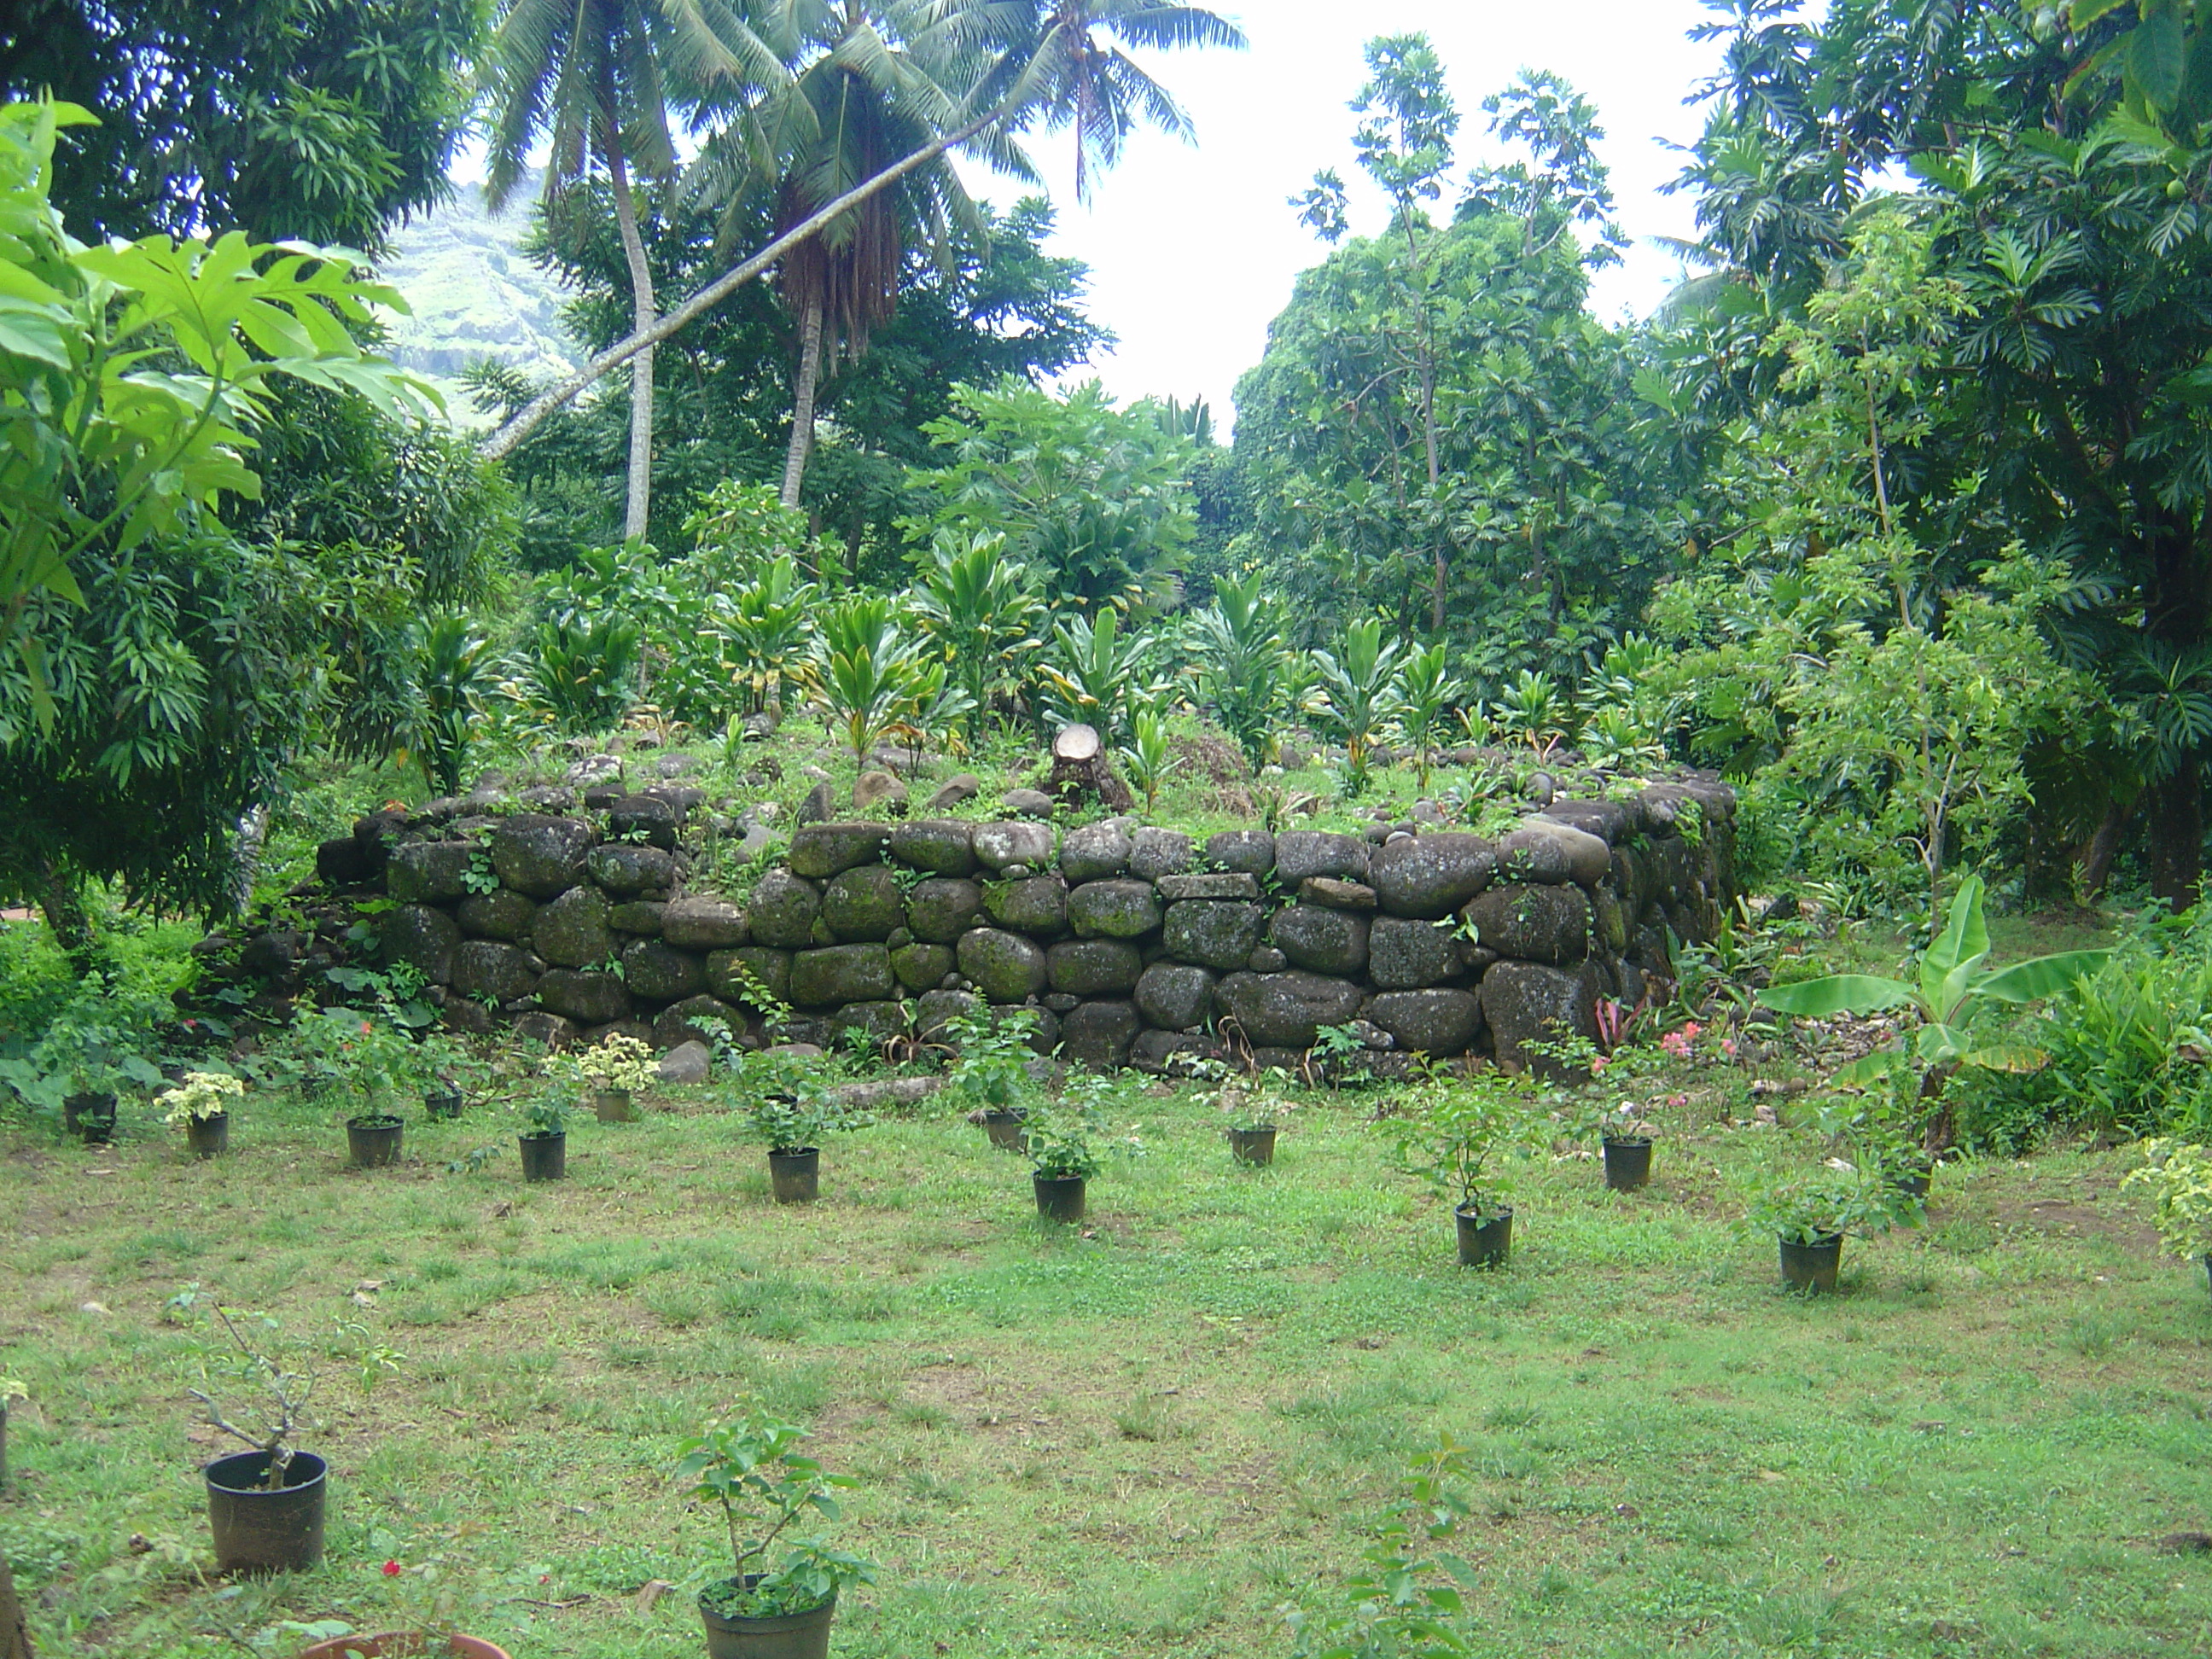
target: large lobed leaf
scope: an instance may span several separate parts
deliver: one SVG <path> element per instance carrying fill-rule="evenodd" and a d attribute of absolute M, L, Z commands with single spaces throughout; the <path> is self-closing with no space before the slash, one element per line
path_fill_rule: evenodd
<path fill-rule="evenodd" d="M 1915 1001 L 1916 989 L 1905 981 L 1879 975 L 1845 974 L 1771 988 L 1760 993 L 1758 1000 L 1763 1006 L 1793 1016 L 1819 1018 L 1845 1014 L 1863 1016 Z"/>

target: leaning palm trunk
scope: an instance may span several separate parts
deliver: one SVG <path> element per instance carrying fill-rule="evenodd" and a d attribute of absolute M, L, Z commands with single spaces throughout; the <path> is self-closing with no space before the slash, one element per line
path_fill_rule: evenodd
<path fill-rule="evenodd" d="M 487 441 L 483 453 L 492 459 L 507 455 L 556 410 L 617 368 L 646 352 L 711 309 L 744 284 L 774 267 L 790 250 L 908 173 L 922 167 L 1015 112 L 1027 94 L 1026 87 L 988 113 L 914 151 L 823 206 L 770 243 L 766 248 L 689 296 L 680 306 L 593 357 L 577 373 L 535 398 Z"/>
<path fill-rule="evenodd" d="M 781 503 L 788 509 L 799 507 L 803 479 L 815 437 L 817 392 L 819 379 L 824 320 L 822 302 L 817 298 L 809 303 L 803 319 L 795 392 L 793 421 L 781 490 Z"/>
<path fill-rule="evenodd" d="M 653 345 L 648 341 L 631 359 L 631 411 L 624 528 L 625 538 L 641 538 L 647 533 L 650 500 L 653 415 Z M 610 141 L 607 159 L 618 228 L 629 270 L 634 298 L 634 331 L 648 331 L 655 321 L 655 298 L 650 270 L 640 234 L 626 168 L 619 149 Z"/>

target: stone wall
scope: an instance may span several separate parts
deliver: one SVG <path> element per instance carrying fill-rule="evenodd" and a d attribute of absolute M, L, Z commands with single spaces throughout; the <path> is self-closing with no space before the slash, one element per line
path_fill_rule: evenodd
<path fill-rule="evenodd" d="M 1668 971 L 1668 936 L 1705 939 L 1731 897 L 1732 792 L 1705 779 L 1652 787 L 1626 800 L 1559 801 L 1496 842 L 1445 829 L 1373 828 L 1365 834 L 1231 830 L 1205 840 L 1121 818 L 1065 830 L 1036 819 L 810 823 L 739 904 L 695 887 L 698 790 L 671 785 L 577 808 L 565 791 L 520 804 L 568 808 L 471 817 L 465 802 L 362 820 L 354 836 L 325 844 L 318 867 L 339 892 L 380 890 L 392 902 L 377 920 L 383 958 L 421 968 L 450 1026 L 483 1032 L 505 1022 L 551 1043 L 625 1029 L 668 1047 L 699 1034 L 691 1021 L 712 1013 L 757 1043 L 763 1025 L 741 1002 L 756 983 L 798 1011 L 790 1038 L 830 1043 L 841 1026 L 927 1035 L 975 998 L 1039 1010 L 1045 1045 L 1091 1065 L 1170 1069 L 1178 1057 L 1217 1054 L 1295 1065 L 1323 1027 L 1359 1021 L 1370 1048 L 1385 1054 L 1492 1052 L 1512 1061 L 1548 1029 L 1590 1033 L 1597 1000 L 1639 1000 L 1648 973 Z M 285 957 L 265 934 L 244 954 Z"/>

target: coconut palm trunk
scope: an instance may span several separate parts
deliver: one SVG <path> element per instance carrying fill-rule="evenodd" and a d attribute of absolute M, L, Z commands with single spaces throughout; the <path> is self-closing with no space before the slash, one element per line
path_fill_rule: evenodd
<path fill-rule="evenodd" d="M 799 507 L 804 476 L 815 437 L 817 393 L 820 373 L 824 323 L 823 306 L 817 299 L 808 305 L 804 314 L 795 383 L 793 420 L 781 491 L 781 504 L 789 509 Z"/>
<path fill-rule="evenodd" d="M 640 538 L 647 534 L 650 502 L 653 419 L 653 344 L 647 343 L 631 360 L 631 410 L 624 527 L 625 538 Z M 643 333 L 658 319 L 653 280 L 639 229 L 628 173 L 618 142 L 610 134 L 605 149 L 618 228 L 633 290 L 634 331 Z"/>

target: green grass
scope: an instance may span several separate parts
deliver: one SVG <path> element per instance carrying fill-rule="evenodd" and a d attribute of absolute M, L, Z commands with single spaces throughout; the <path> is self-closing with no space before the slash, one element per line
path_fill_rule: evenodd
<path fill-rule="evenodd" d="M 1126 1109 L 1149 1149 L 1097 1179 L 1083 1232 L 1039 1226 L 1023 1165 L 961 1121 L 893 1121 L 827 1148 L 821 1206 L 777 1210 L 760 1152 L 698 1101 L 671 1100 L 638 1125 L 574 1128 L 565 1186 L 522 1187 L 512 1152 L 474 1176 L 442 1166 L 512 1125 L 410 1121 L 403 1168 L 344 1171 L 342 1133 L 310 1109 L 250 1098 L 225 1162 L 199 1166 L 142 1109 L 114 1149 L 85 1150 L 0 1128 L 0 1369 L 32 1387 L 12 1419 L 0 1527 L 44 1654 L 289 1655 L 282 1620 L 384 1624 L 382 1560 L 462 1556 L 493 1601 L 470 1622 L 526 1659 L 675 1659 L 702 1650 L 690 1592 L 725 1570 L 718 1526 L 666 1481 L 675 1441 L 745 1390 L 814 1424 L 823 1457 L 864 1477 L 841 1538 L 883 1563 L 882 1583 L 840 1611 L 836 1650 L 847 1658 L 1286 1655 L 1282 1604 L 1328 1595 L 1403 1488 L 1407 1460 L 1447 1431 L 1470 1447 L 1472 1519 L 1456 1547 L 1477 1569 L 1482 1651 L 1555 1655 L 2136 1656 L 2212 1650 L 2212 1558 L 2157 1553 L 2162 1534 L 2212 1527 L 2212 1304 L 2201 1273 L 2158 1258 L 2139 1212 L 2114 1190 L 2123 1155 L 2069 1152 L 1942 1171 L 1928 1228 L 1847 1246 L 1843 1297 L 1807 1304 L 1778 1293 L 1773 1245 L 1738 1228 L 1741 1184 L 1772 1162 L 1826 1152 L 1796 1130 L 1710 1127 L 1662 1140 L 1647 1194 L 1607 1195 L 1589 1160 L 1541 1161 L 1522 1172 L 1513 1263 L 1495 1275 L 1455 1267 L 1448 1214 L 1381 1160 L 1365 1097 L 1327 1099 L 1300 1115 L 1271 1170 L 1232 1167 L 1212 1115 L 1184 1098 L 1133 1091 Z M 282 1583 L 210 1583 L 198 1465 L 222 1449 L 185 1399 L 196 1333 L 162 1315 L 181 1284 L 274 1313 L 323 1370 L 310 1446 L 331 1459 L 335 1486 L 329 1562 Z M 343 1321 L 406 1356 L 399 1374 L 364 1392 Z M 635 1593 L 656 1577 L 680 1587 L 647 1611 Z"/>

